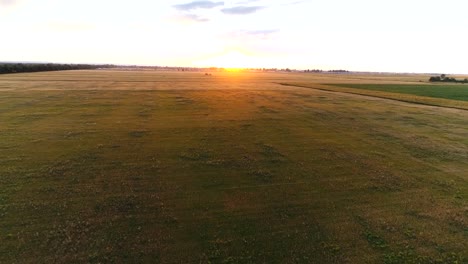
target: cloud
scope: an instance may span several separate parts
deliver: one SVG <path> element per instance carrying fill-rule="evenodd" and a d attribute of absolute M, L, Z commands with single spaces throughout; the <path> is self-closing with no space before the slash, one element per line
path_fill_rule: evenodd
<path fill-rule="evenodd" d="M 296 5 L 301 4 L 307 2 L 304 0 L 300 0 L 302 1 L 297 1 L 285 4 L 286 5 Z"/>
<path fill-rule="evenodd" d="M 16 4 L 17 1 L 15 0 L 0 0 L 0 6 L 11 6 L 15 4 Z"/>
<path fill-rule="evenodd" d="M 94 25 L 90 24 L 75 22 L 77 23 L 69 22 L 51 22 L 46 25 L 48 29 L 58 32 L 71 32 L 88 31 L 92 30 L 96 28 Z"/>
<path fill-rule="evenodd" d="M 243 40 L 250 39 L 267 39 L 272 35 L 280 31 L 278 30 L 280 29 L 267 29 L 265 30 L 245 30 L 235 31 L 227 34 L 226 37 L 231 38 Z"/>
<path fill-rule="evenodd" d="M 189 24 L 205 22 L 211 21 L 208 18 L 202 17 L 198 15 L 194 14 L 181 14 L 179 15 L 173 16 L 172 19 L 174 22 L 182 24 Z"/>
<path fill-rule="evenodd" d="M 271 29 L 267 30 L 258 30 L 248 31 L 244 31 L 244 33 L 248 35 L 261 36 L 265 36 L 273 34 L 279 32 L 279 30 L 277 29 Z"/>
<path fill-rule="evenodd" d="M 187 14 L 183 16 L 181 16 L 185 19 L 189 21 L 196 22 L 205 22 L 209 21 L 209 19 L 201 17 L 197 15 L 193 14 Z"/>
<path fill-rule="evenodd" d="M 265 8 L 264 6 L 236 6 L 238 7 L 226 8 L 221 9 L 222 12 L 226 14 L 233 15 L 244 15 L 254 13 Z"/>
<path fill-rule="evenodd" d="M 194 1 L 184 4 L 174 5 L 173 7 L 179 10 L 185 11 L 189 11 L 195 9 L 209 9 L 224 5 L 224 2 L 201 1 Z M 1 1 L 9 1 L 7 0 L 0 0 Z"/>
<path fill-rule="evenodd" d="M 258 2 L 260 0 L 249 0 L 245 1 L 237 2 L 236 5 L 243 5 L 250 4 L 254 2 Z"/>

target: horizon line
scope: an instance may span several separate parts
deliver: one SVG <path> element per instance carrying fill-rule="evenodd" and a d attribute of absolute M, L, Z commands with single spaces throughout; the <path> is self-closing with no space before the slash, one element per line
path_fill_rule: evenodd
<path fill-rule="evenodd" d="M 288 70 L 292 72 L 303 72 L 309 70 L 319 70 L 324 72 L 322 73 L 333 73 L 333 71 L 344 71 L 341 73 L 363 73 L 386 74 L 411 74 L 424 75 L 428 74 L 433 75 L 449 74 L 454 75 L 468 75 L 468 73 L 452 73 L 430 72 L 410 72 L 388 71 L 380 71 L 358 70 L 333 69 L 325 70 L 318 68 L 302 68 L 284 67 L 280 68 L 276 67 L 262 67 L 254 68 L 242 67 L 240 68 L 234 68 L 240 70 L 269 70 L 286 71 Z M 102 63 L 91 63 L 61 62 L 39 61 L 0 61 L 0 65 L 2 63 L 10 64 L 17 63 L 24 64 L 28 63 L 33 64 L 58 64 L 81 65 L 104 65 L 122 67 L 142 67 L 165 68 L 176 68 L 180 69 L 184 68 L 189 69 L 232 69 L 227 67 L 211 66 L 207 67 L 191 66 L 168 66 L 141 64 L 124 64 Z"/>

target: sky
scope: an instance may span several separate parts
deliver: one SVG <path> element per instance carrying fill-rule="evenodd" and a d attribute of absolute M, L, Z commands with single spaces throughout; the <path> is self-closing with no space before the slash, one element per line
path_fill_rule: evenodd
<path fill-rule="evenodd" d="M 341 69 L 355 71 L 435 73 L 468 73 L 468 0 L 325 0 L 236 0 L 230 1 L 146 0 L 0 0 L 0 61 L 27 61 L 69 63 L 97 63 L 196 67 L 265 68 L 322 69 L 326 70 Z"/>

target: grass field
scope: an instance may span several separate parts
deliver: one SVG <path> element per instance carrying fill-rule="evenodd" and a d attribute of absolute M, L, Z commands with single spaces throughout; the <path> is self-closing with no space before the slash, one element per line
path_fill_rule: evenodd
<path fill-rule="evenodd" d="M 462 85 L 453 86 L 433 85 L 408 84 L 394 83 L 390 84 L 386 83 L 374 84 L 345 84 L 341 83 L 329 84 L 322 84 L 306 82 L 280 82 L 279 84 L 290 87 L 312 88 L 318 90 L 351 94 L 366 96 L 377 98 L 389 99 L 403 102 L 448 108 L 468 110 L 468 86 Z"/>
<path fill-rule="evenodd" d="M 347 93 L 320 90 L 320 83 L 345 83 L 416 84 L 421 76 L 366 76 L 357 76 L 256 73 L 220 73 L 209 76 L 198 73 L 94 71 L 72 71 L 66 72 L 0 75 L 0 263 L 367 263 L 468 263 L 468 110 L 429 106 Z M 277 83 L 309 83 L 309 88 L 286 86 Z"/>
<path fill-rule="evenodd" d="M 429 97 L 440 98 L 454 100 L 464 101 L 468 101 L 468 85 L 459 84 L 457 85 L 404 85 L 382 84 L 338 84 L 337 86 L 353 88 L 371 90 L 382 91 L 396 93 L 408 94 Z"/>

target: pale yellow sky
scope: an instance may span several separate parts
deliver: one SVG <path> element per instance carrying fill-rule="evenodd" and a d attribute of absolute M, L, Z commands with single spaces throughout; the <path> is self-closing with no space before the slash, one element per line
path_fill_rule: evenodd
<path fill-rule="evenodd" d="M 79 63 L 103 63 L 180 66 L 259 67 L 311 69 L 317 68 L 370 71 L 468 73 L 468 51 L 468 37 L 466 33 L 468 26 L 468 2 L 463 0 L 428 1 L 416 0 L 411 1 L 331 0 L 325 1 L 303 0 L 276 0 L 201 1 L 99 0 L 0 0 L 0 61 L 37 61 Z"/>

